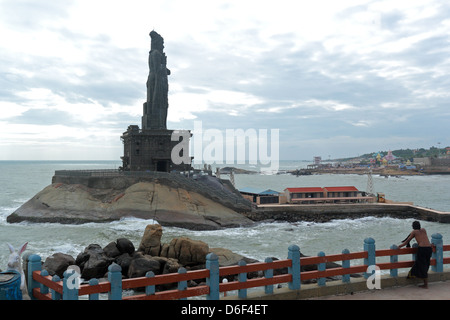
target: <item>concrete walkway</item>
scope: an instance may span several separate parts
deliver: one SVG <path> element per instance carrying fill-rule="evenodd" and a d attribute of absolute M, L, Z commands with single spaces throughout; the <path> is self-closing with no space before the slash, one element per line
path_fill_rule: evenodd
<path fill-rule="evenodd" d="M 444 282 L 430 282 L 427 289 L 420 288 L 417 284 L 399 287 L 389 287 L 384 289 L 359 292 L 351 294 L 327 296 L 312 298 L 307 300 L 450 300 L 450 284 L 449 280 Z"/>
<path fill-rule="evenodd" d="M 315 283 L 307 284 L 302 284 L 300 290 L 290 290 L 288 287 L 276 288 L 273 294 L 266 295 L 263 290 L 248 293 L 247 299 L 250 300 L 450 300 L 450 270 L 438 273 L 429 270 L 428 277 L 429 282 L 427 290 L 418 286 L 424 283 L 419 279 L 407 279 L 406 273 L 400 273 L 398 277 L 392 277 L 388 274 L 382 275 L 379 281 L 380 289 L 369 290 L 367 286 L 367 281 L 364 277 L 354 278 L 348 283 L 343 283 L 340 281 L 328 281 L 325 286 L 319 286 Z M 225 300 L 234 300 L 238 299 L 238 295 L 233 295 L 223 298 Z"/>

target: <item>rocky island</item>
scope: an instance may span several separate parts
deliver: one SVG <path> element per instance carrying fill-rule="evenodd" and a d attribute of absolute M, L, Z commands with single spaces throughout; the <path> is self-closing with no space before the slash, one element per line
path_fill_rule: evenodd
<path fill-rule="evenodd" d="M 160 172 L 132 173 L 123 173 L 116 171 L 63 171 L 55 172 L 51 184 L 45 188 L 7 217 L 9 223 L 24 221 L 39 222 L 51 222 L 77 224 L 91 222 L 108 222 L 126 217 L 135 217 L 145 219 L 152 219 L 164 226 L 172 226 L 198 230 L 210 230 L 228 227 L 248 226 L 254 223 L 241 213 L 251 211 L 251 203 L 241 197 L 239 192 L 226 180 L 222 180 L 212 176 L 185 177 L 185 175 Z"/>

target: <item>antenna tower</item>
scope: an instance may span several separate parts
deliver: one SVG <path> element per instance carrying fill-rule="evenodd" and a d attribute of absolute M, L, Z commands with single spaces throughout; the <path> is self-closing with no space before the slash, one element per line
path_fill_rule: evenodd
<path fill-rule="evenodd" d="M 372 176 L 372 169 L 370 166 L 368 173 L 367 172 L 368 177 L 367 184 L 366 192 L 368 196 L 375 196 L 374 186 Z"/>

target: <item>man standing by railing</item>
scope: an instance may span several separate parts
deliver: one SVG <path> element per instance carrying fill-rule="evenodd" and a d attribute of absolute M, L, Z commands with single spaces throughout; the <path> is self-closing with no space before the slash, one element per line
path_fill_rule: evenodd
<path fill-rule="evenodd" d="M 430 261 L 432 253 L 432 249 L 431 244 L 428 238 L 426 230 L 423 227 L 422 229 L 419 221 L 414 221 L 412 225 L 413 230 L 404 242 L 403 242 L 397 247 L 400 248 L 409 243 L 414 237 L 418 244 L 418 248 L 415 262 L 412 268 L 409 272 L 407 278 L 413 278 L 415 277 L 423 279 L 424 283 L 421 287 L 427 289 L 428 287 L 428 270 L 430 265 Z"/>

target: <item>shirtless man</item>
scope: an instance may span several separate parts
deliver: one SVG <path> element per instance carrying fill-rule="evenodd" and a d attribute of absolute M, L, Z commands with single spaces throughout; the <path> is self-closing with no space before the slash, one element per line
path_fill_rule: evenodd
<path fill-rule="evenodd" d="M 418 244 L 418 249 L 415 262 L 412 268 L 408 274 L 408 278 L 417 277 L 423 279 L 424 283 L 421 287 L 427 289 L 428 287 L 428 271 L 432 252 L 432 248 L 425 229 L 420 227 L 420 221 L 414 221 L 412 225 L 413 230 L 404 242 L 403 242 L 397 247 L 400 248 L 409 243 L 414 237 Z"/>

